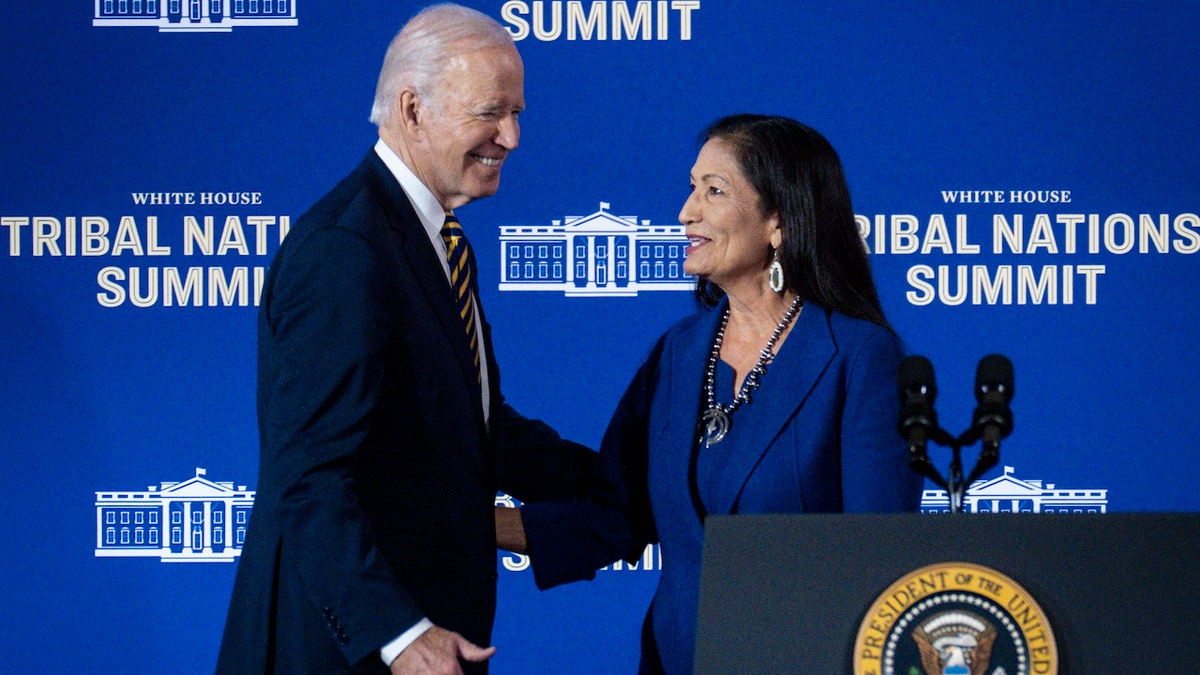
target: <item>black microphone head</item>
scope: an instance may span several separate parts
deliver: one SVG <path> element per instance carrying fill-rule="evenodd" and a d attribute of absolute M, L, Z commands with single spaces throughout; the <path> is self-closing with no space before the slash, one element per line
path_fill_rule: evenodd
<path fill-rule="evenodd" d="M 1009 359 L 999 354 L 989 354 L 979 362 L 976 373 L 975 394 L 977 401 L 982 401 L 987 394 L 998 394 L 1006 404 L 1012 399 L 1015 392 L 1013 365 Z"/>
<path fill-rule="evenodd" d="M 903 359 L 898 367 L 899 396 L 901 407 L 901 411 L 897 428 L 899 432 L 910 444 L 910 449 L 916 448 L 918 457 L 923 451 L 924 445 L 930 437 L 940 431 L 933 405 L 937 393 L 932 363 L 926 357 L 915 355 Z"/>
<path fill-rule="evenodd" d="M 905 403 L 908 394 L 924 395 L 929 405 L 933 404 L 936 398 L 937 392 L 933 366 L 928 358 L 918 355 L 914 355 L 905 358 L 900 362 L 898 370 L 899 391 L 901 402 Z"/>

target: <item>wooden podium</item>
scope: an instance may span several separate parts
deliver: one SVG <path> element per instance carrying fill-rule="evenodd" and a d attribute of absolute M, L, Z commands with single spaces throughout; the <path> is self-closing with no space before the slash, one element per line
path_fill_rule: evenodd
<path fill-rule="evenodd" d="M 1013 581 L 1035 599 L 1052 629 L 1057 651 L 1056 672 L 1078 675 L 1189 673 L 1200 671 L 1200 514 L 995 514 L 761 515 L 711 516 L 706 523 L 696 654 L 696 673 L 797 673 L 831 675 L 853 673 L 860 628 L 892 584 L 919 569 L 946 563 L 966 563 L 992 569 Z M 899 614 L 905 599 L 922 591 L 898 592 L 893 606 L 879 615 Z M 909 661 L 895 664 L 897 674 L 925 673 Z"/>

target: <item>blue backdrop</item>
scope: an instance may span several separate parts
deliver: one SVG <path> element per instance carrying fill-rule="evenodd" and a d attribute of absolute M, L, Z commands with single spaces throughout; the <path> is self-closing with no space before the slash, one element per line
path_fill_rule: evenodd
<path fill-rule="evenodd" d="M 1199 3 L 1035 2 L 613 0 L 588 2 L 469 2 L 518 34 L 527 73 L 522 145 L 507 164 L 500 194 L 461 210 L 478 257 L 507 397 L 518 409 L 587 444 L 596 444 L 619 394 L 658 333 L 693 308 L 690 294 L 663 284 L 576 296 L 553 284 L 500 289 L 525 271 L 502 245 L 502 228 L 569 228 L 571 216 L 627 216 L 628 243 L 677 222 L 700 129 L 719 116 L 742 111 L 786 114 L 820 129 L 841 153 L 886 311 L 912 351 L 929 356 L 937 367 L 943 425 L 957 433 L 970 421 L 974 365 L 989 351 L 1009 355 L 1016 368 L 1015 428 L 990 479 L 1010 475 L 1032 490 L 1081 489 L 1100 494 L 1099 507 L 1113 511 L 1195 511 L 1200 505 L 1191 446 L 1199 435 L 1200 355 L 1195 347 L 1200 156 Z M 393 33 L 420 6 L 409 2 L 285 0 L 79 0 L 69 3 L 9 3 L 0 13 L 2 43 L 0 180 L 0 350 L 0 468 L 6 478 L 0 532 L 5 667 L 15 672 L 211 672 L 234 572 L 241 514 L 258 480 L 253 376 L 256 284 L 289 223 L 355 165 L 375 139 L 367 118 L 381 57 Z M 595 582 L 539 593 L 518 559 L 503 556 L 495 673 L 628 672 L 636 661 L 638 625 L 657 576 L 653 568 L 602 571 Z M 533 259 L 555 264 L 534 242 Z"/>

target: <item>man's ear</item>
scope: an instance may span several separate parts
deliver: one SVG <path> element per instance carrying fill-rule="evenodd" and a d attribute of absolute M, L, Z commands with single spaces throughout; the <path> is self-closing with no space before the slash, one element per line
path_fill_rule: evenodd
<path fill-rule="evenodd" d="M 424 118 L 424 103 L 416 91 L 406 88 L 398 92 L 396 104 L 396 119 L 400 127 L 404 129 L 407 135 L 416 136 L 422 132 L 422 122 Z"/>

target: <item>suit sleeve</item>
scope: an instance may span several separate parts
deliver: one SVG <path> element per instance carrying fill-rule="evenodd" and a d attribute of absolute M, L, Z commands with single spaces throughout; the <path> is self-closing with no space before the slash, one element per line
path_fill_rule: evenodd
<path fill-rule="evenodd" d="M 648 494 L 648 427 L 650 407 L 659 376 L 658 368 L 663 346 L 661 339 L 634 377 L 620 401 L 605 432 L 598 459 L 589 479 L 586 497 L 546 503 L 525 504 L 522 513 L 536 585 L 543 589 L 569 582 L 594 579 L 596 570 L 619 559 L 634 562 L 647 545 L 657 540 Z"/>
<path fill-rule="evenodd" d="M 281 575 L 294 575 L 351 665 L 367 657 L 422 618 L 422 614 L 379 553 L 373 533 L 356 495 L 355 456 L 366 439 L 382 385 L 385 349 L 392 326 L 379 265 L 367 242 L 350 231 L 327 227 L 310 235 L 277 270 L 262 339 L 270 344 L 277 360 L 273 378 L 258 385 L 267 389 L 260 415 L 264 418 L 263 446 L 275 454 L 263 462 L 273 470 L 281 487 L 279 512 Z"/>
<path fill-rule="evenodd" d="M 596 462 L 596 453 L 585 446 L 564 439 L 544 422 L 524 417 L 506 403 L 499 407 L 498 427 L 502 430 L 497 441 L 497 482 L 499 489 L 512 495 L 523 502 L 560 500 L 580 496 L 586 491 L 587 480 Z"/>
<path fill-rule="evenodd" d="M 843 507 L 845 512 L 881 512 L 914 511 L 919 508 L 923 479 L 907 466 L 907 446 L 896 430 L 899 408 L 897 376 L 902 349 L 899 339 L 889 331 L 877 327 L 862 341 L 849 361 L 841 435 L 842 439 L 841 460 Z"/>

